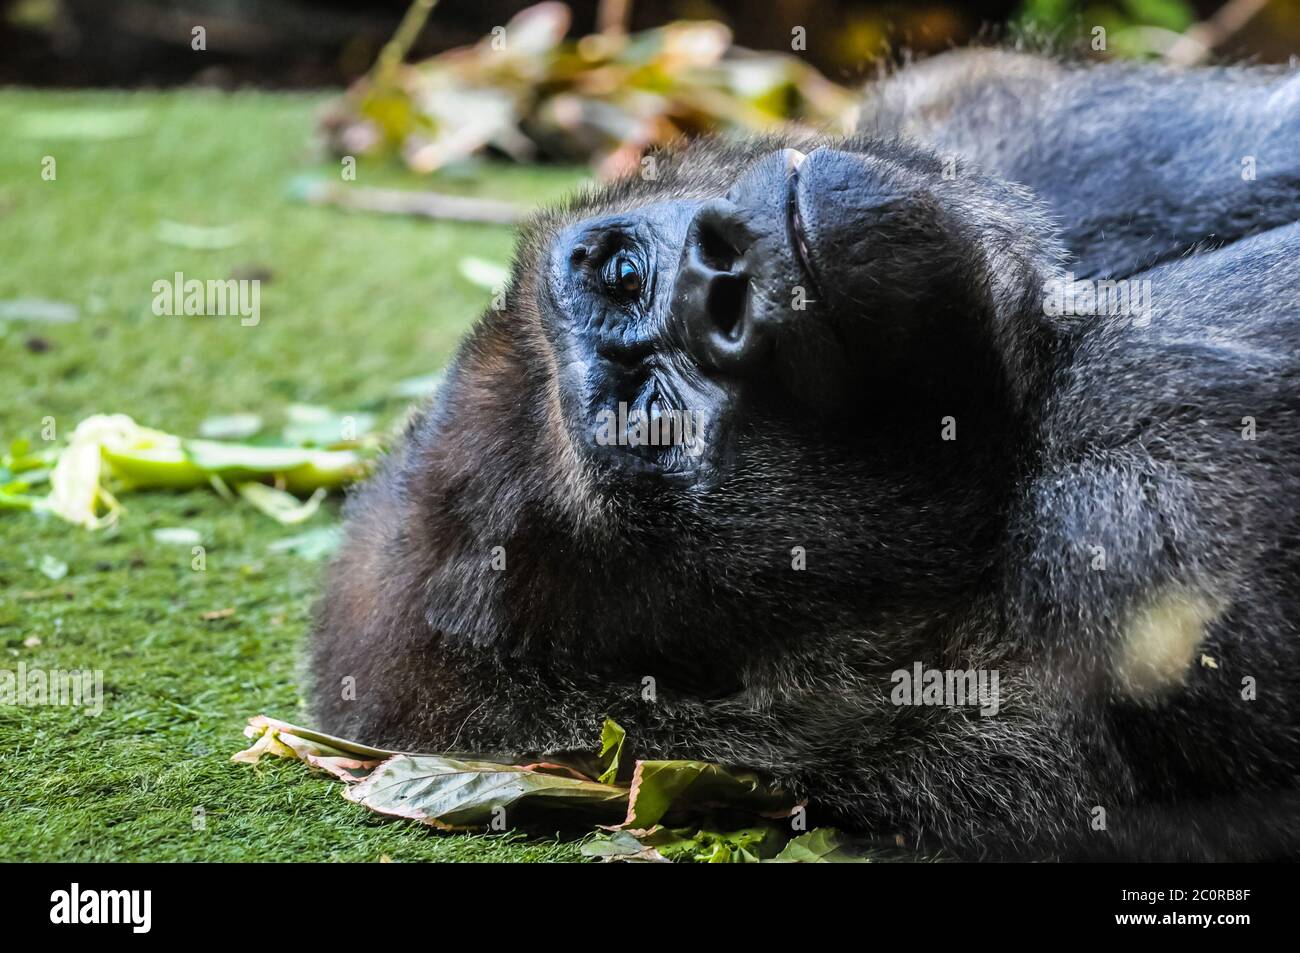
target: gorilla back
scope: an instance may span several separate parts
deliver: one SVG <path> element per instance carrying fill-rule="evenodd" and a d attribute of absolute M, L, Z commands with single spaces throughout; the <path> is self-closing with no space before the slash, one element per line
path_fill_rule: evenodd
<path fill-rule="evenodd" d="M 349 499 L 347 542 L 330 571 L 311 646 L 312 703 L 321 729 L 391 747 L 529 752 L 586 746 L 606 714 L 623 722 L 640 757 L 691 757 L 756 767 L 808 797 L 813 819 L 965 857 L 1261 858 L 1300 851 L 1300 593 L 1299 198 L 1244 214 L 1234 164 L 1209 210 L 1169 208 L 1177 168 L 1144 170 L 1178 227 L 1110 208 L 1122 228 L 1089 228 L 1080 196 L 1115 158 L 1107 149 L 1077 157 L 1087 174 L 1061 180 L 1032 167 L 1033 149 L 982 174 L 965 153 L 952 158 L 882 133 L 849 139 L 700 143 L 658 156 L 655 175 L 587 192 L 531 220 L 518 243 L 505 310 L 485 312 L 461 348 L 434 403 L 417 415 L 377 475 Z M 1181 74 L 1234 132 L 1240 152 L 1297 164 L 1300 149 L 1278 152 L 1277 139 L 1300 130 L 1295 78 L 1241 71 Z M 1106 108 L 1158 128 L 1183 122 L 1177 102 L 1137 98 L 1163 74 L 1125 70 L 1134 91 Z M 1236 122 L 1241 84 L 1270 95 L 1290 126 Z M 985 59 L 954 56 L 940 72 L 944 92 L 982 81 Z M 1051 140 L 1069 110 L 1045 110 L 1037 127 L 1022 115 L 1013 134 Z M 1143 189 L 1130 181 L 1118 200 L 1140 204 Z M 907 71 L 887 83 L 925 83 Z"/>

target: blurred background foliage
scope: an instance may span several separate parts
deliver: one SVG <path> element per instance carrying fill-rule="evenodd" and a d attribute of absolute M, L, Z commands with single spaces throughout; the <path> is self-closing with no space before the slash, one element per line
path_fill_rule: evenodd
<path fill-rule="evenodd" d="M 372 0 L 368 3 L 317 0 L 0 0 L 0 82 L 66 86 L 348 87 L 319 124 L 323 141 L 336 156 L 399 156 L 412 171 L 427 173 L 484 155 L 586 163 L 602 179 L 635 171 L 645 152 L 679 136 L 710 132 L 778 132 L 793 125 L 840 134 L 852 129 L 857 84 L 911 58 L 974 42 L 1024 46 L 1068 56 L 1154 58 L 1185 64 L 1228 60 L 1281 61 L 1300 45 L 1300 0 L 976 0 L 972 2 L 846 2 L 838 0 L 578 0 L 527 5 L 496 0 Z"/>
<path fill-rule="evenodd" d="M 908 59 L 975 42 L 1019 45 L 1069 56 L 1159 58 L 1178 63 L 1285 59 L 1300 43 L 1300 0 L 1025 0 L 958 3 L 779 0 L 761 5 L 730 0 L 547 0 L 530 6 L 493 0 L 373 0 L 368 4 L 324 0 L 0 0 L 0 81 L 60 85 L 271 87 L 348 87 L 321 119 L 321 139 L 336 156 L 399 156 L 411 170 L 424 174 L 484 155 L 585 163 L 602 179 L 635 171 L 647 151 L 677 138 L 707 132 L 780 132 L 794 126 L 841 134 L 852 129 L 857 84 Z"/>
<path fill-rule="evenodd" d="M 347 85 L 369 70 L 409 5 L 407 0 L 0 0 L 0 83 L 29 85 L 171 85 L 195 82 L 225 86 L 314 87 Z M 792 23 L 807 28 L 807 50 L 799 55 L 835 82 L 851 85 L 908 51 L 922 55 L 976 40 L 1028 33 L 1067 49 L 1088 50 L 1089 30 L 1098 24 L 1108 29 L 1110 55 L 1162 56 L 1179 35 L 1232 7 L 1240 20 L 1214 45 L 1213 58 L 1285 62 L 1300 45 L 1300 0 L 1012 0 L 974 0 L 970 2 L 865 2 L 850 0 L 572 0 L 571 38 L 599 32 L 602 18 L 620 17 L 631 31 L 639 31 L 677 20 L 716 20 L 729 26 L 738 45 L 755 50 L 790 51 Z M 476 42 L 519 12 L 526 4 L 504 0 L 447 1 L 440 4 L 410 51 L 415 59 Z M 196 23 L 207 27 L 209 55 L 197 66 L 189 48 L 190 28 Z"/>

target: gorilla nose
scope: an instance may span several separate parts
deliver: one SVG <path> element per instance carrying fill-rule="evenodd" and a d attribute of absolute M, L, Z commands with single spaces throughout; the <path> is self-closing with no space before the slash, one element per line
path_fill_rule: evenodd
<path fill-rule="evenodd" d="M 676 280 L 673 311 L 689 352 L 704 364 L 722 372 L 738 371 L 757 360 L 758 343 L 751 311 L 753 275 L 747 255 L 753 240 L 738 209 L 724 200 L 707 204 L 696 215 L 689 228 Z"/>
<path fill-rule="evenodd" d="M 731 189 L 726 198 L 705 203 L 696 213 L 687 231 L 673 296 L 673 319 L 689 353 L 705 366 L 726 374 L 744 374 L 762 365 L 771 352 L 774 333 L 792 318 L 788 302 L 798 283 L 787 230 L 789 199 L 794 173 L 805 157 L 791 148 L 775 152 L 759 162 Z"/>

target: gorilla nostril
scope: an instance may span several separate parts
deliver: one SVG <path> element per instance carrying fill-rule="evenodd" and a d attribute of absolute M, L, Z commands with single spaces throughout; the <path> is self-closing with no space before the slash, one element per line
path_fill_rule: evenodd
<path fill-rule="evenodd" d="M 701 262 L 716 271 L 729 272 L 733 269 L 741 256 L 741 254 L 714 221 L 702 221 L 698 230 L 698 251 Z"/>
<path fill-rule="evenodd" d="M 742 322 L 745 312 L 749 281 L 744 275 L 721 274 L 714 277 L 709 289 L 706 306 L 709 318 L 715 328 L 731 341 L 738 340 L 743 330 Z"/>

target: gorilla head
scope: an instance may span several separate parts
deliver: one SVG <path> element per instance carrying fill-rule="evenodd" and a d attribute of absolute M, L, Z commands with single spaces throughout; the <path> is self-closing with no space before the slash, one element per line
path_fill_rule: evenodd
<path fill-rule="evenodd" d="M 655 674 L 675 687 L 710 693 L 732 692 L 767 646 L 842 628 L 930 616 L 981 578 L 1011 473 L 1034 434 L 1024 421 L 1036 388 L 1046 331 L 1022 315 L 1038 297 L 1051 255 L 1035 205 L 1015 186 L 954 172 L 926 153 L 890 143 L 800 141 L 728 147 L 708 143 L 658 157 L 652 178 L 633 179 L 583 196 L 530 222 L 519 245 L 506 309 L 486 312 L 455 363 L 430 418 L 415 428 L 404 492 L 420 514 L 405 532 L 427 534 L 424 622 L 448 642 L 577 660 L 586 668 Z"/>
<path fill-rule="evenodd" d="M 820 444 L 826 426 L 844 434 L 871 412 L 864 403 L 905 392 L 912 402 L 959 390 L 953 374 L 1024 392 L 1031 376 L 1023 367 L 1004 367 L 988 334 L 1000 309 L 1018 308 L 1021 294 L 1033 293 L 1041 251 L 1023 231 L 1035 223 L 1031 204 L 1006 186 L 968 179 L 957 186 L 933 157 L 896 146 L 847 143 L 834 148 L 813 144 L 810 153 L 766 144 L 744 154 L 700 147 L 669 158 L 662 182 L 633 182 L 578 202 L 563 215 L 534 223 L 536 263 L 525 258 L 522 272 L 540 274 L 534 305 L 560 369 L 560 390 L 568 425 L 578 445 L 611 447 L 597 455 L 608 471 L 650 475 L 661 482 L 717 486 L 760 421 L 771 438 L 796 439 L 779 429 L 791 424 Z M 626 423 L 665 418 L 664 425 L 644 428 L 654 440 L 626 432 Z M 622 406 L 619 433 L 609 432 L 607 411 Z M 687 440 L 658 440 L 664 429 Z"/>

